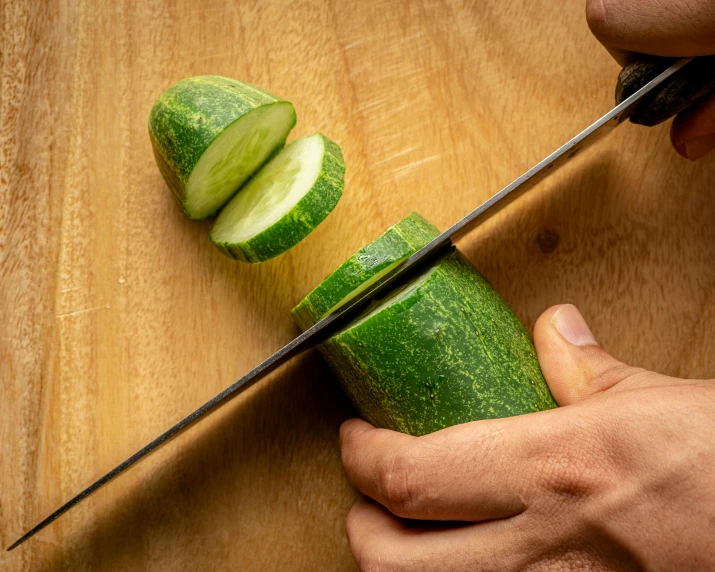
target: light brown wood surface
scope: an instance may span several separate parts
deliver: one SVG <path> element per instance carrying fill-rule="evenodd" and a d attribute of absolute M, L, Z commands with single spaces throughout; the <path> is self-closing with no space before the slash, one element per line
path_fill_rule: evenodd
<path fill-rule="evenodd" d="M 349 255 L 414 209 L 444 229 L 610 108 L 617 67 L 587 30 L 583 1 L 492 0 L 474 3 L 425 0 L 176 1 L 0 0 L 0 543 L 3 548 L 55 508 L 296 335 L 288 310 Z M 76 508 L 13 553 L 0 553 L 1 570 L 353 570 L 343 520 L 356 496 L 341 472 L 337 431 L 352 411 L 322 359 L 312 352 L 290 364 Z M 546 306 L 566 301 L 578 303 L 600 342 L 622 360 L 677 376 L 715 377 L 715 159 L 690 164 L 670 150 L 667 126 L 648 129 L 627 125 L 466 239 L 461 246 L 530 328 Z M 314 233 L 286 255 L 254 267 L 224 259 L 207 238 L 211 224 L 188 221 L 165 187 L 152 157 L 146 124 L 154 99 L 174 81 L 197 74 L 220 74 L 255 83 L 294 102 L 300 119 L 292 137 L 321 131 L 341 144 L 347 164 L 346 189 L 338 208 Z"/>

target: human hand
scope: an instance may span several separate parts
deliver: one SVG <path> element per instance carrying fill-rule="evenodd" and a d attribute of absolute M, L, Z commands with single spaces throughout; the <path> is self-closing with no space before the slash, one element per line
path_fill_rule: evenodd
<path fill-rule="evenodd" d="M 626 65 L 634 52 L 653 55 L 683 57 L 715 54 L 715 3 L 711 0 L 587 0 L 587 21 L 593 33 L 621 65 Z M 678 153 L 691 160 L 697 160 L 715 148 L 715 94 L 711 94 L 676 117 L 671 128 L 671 141 Z"/>
<path fill-rule="evenodd" d="M 349 479 L 366 497 L 353 507 L 346 522 L 350 546 L 362 571 L 409 571 L 610 570 L 715 570 L 715 383 L 673 378 L 622 364 L 599 347 L 576 307 L 566 304 L 548 309 L 536 323 L 534 337 L 539 360 L 550 388 L 561 408 L 522 416 L 461 424 L 418 438 L 383 429 L 353 418 L 341 427 L 342 460 Z"/>

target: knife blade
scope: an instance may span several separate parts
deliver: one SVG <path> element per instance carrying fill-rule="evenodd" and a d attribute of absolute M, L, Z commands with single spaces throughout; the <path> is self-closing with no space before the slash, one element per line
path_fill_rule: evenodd
<path fill-rule="evenodd" d="M 305 351 L 329 337 L 358 315 L 375 299 L 386 293 L 440 255 L 453 247 L 453 242 L 475 228 L 510 204 L 536 185 L 547 176 L 568 162 L 583 150 L 596 142 L 630 117 L 641 102 L 654 93 L 659 86 L 695 58 L 683 58 L 678 60 L 645 84 L 603 116 L 460 220 L 360 294 L 301 334 L 249 372 L 160 435 L 68 501 L 24 534 L 6 550 L 12 550 L 30 538 L 87 497 L 189 427 L 247 389 L 293 357 Z"/>

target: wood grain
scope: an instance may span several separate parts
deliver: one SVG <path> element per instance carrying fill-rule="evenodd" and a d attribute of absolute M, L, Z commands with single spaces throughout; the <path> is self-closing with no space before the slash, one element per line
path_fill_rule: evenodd
<path fill-rule="evenodd" d="M 426 0 L 169 1 L 0 1 L 0 544 L 4 547 L 61 503 L 295 336 L 288 310 L 346 257 L 414 209 L 443 228 L 484 200 L 609 108 L 618 68 L 587 31 L 582 1 L 488 0 L 480 3 Z M 353 413 L 323 362 L 312 353 L 284 368 L 74 510 L 13 553 L 0 554 L 1 570 L 354 570 L 344 531 L 344 517 L 356 496 L 341 472 L 337 435 L 338 424 Z M 462 247 L 529 327 L 549 304 L 577 302 L 604 346 L 633 364 L 686 377 L 715 377 L 715 232 L 714 159 L 691 164 L 670 150 L 666 126 L 649 129 L 628 125 L 465 240 Z M 293 137 L 321 130 L 342 145 L 347 163 L 346 193 L 332 216 L 292 252 L 259 266 L 240 265 L 222 257 L 207 240 L 210 224 L 187 221 L 165 187 L 152 158 L 146 123 L 153 100 L 173 81 L 196 74 L 222 74 L 255 83 L 294 101 L 300 119 Z"/>

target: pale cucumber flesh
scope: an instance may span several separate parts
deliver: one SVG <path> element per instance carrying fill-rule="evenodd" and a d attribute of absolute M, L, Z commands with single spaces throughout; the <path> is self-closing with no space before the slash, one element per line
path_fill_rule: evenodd
<path fill-rule="evenodd" d="M 277 222 L 296 205 L 312 188 L 321 171 L 325 149 L 321 135 L 313 135 L 297 140 L 286 147 L 258 172 L 224 208 L 219 215 L 211 233 L 212 240 L 217 243 L 242 243 L 257 235 Z"/>
<path fill-rule="evenodd" d="M 410 281 L 389 293 L 388 295 L 381 299 L 377 300 L 370 304 L 356 320 L 350 323 L 338 333 L 347 331 L 358 326 L 387 307 L 398 303 L 407 297 L 429 279 L 432 274 L 439 268 L 440 262 L 438 262 Z"/>
<path fill-rule="evenodd" d="M 224 204 L 269 157 L 272 152 L 285 140 L 294 123 L 294 109 L 289 103 L 280 102 L 258 108 L 241 117 L 224 130 L 211 144 L 201 157 L 192 172 L 186 186 L 185 210 L 193 218 L 204 218 L 212 215 Z"/>
<path fill-rule="evenodd" d="M 341 307 L 371 286 L 384 276 L 394 268 L 408 258 L 406 255 L 405 257 L 398 260 L 388 266 L 367 280 L 342 299 L 320 317 L 322 319 Z"/>

